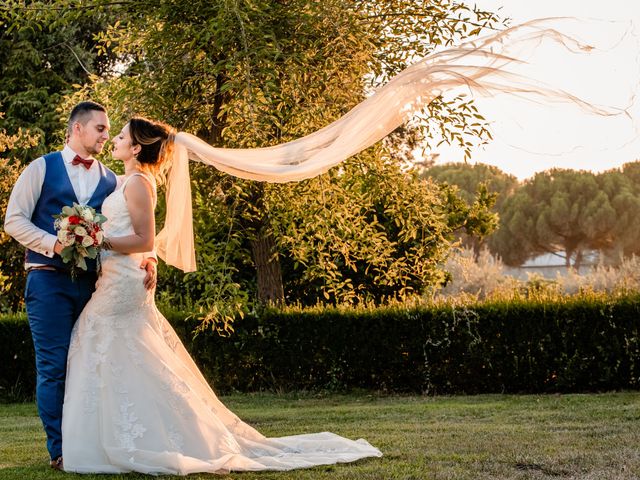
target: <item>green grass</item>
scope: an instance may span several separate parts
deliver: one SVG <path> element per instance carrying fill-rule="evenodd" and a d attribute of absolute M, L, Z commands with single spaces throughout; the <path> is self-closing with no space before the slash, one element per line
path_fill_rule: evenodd
<path fill-rule="evenodd" d="M 327 430 L 352 438 L 364 437 L 383 451 L 385 457 L 363 460 L 355 463 L 287 472 L 243 473 L 227 475 L 193 475 L 187 478 L 230 479 L 400 479 L 404 480 L 423 479 L 640 479 L 640 393 L 611 393 L 594 395 L 561 395 L 527 396 L 499 395 L 436 397 L 371 396 L 366 394 L 342 396 L 282 395 L 263 394 L 226 396 L 222 399 L 234 412 L 268 436 L 278 436 Z M 125 479 L 148 478 L 137 474 L 111 476 L 66 474 L 52 471 L 48 466 L 43 432 L 34 405 L 29 404 L 0 405 L 0 479 Z"/>

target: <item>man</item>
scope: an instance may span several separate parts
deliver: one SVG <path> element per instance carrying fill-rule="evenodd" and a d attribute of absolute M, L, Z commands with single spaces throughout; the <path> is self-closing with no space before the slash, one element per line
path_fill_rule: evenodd
<path fill-rule="evenodd" d="M 36 394 L 39 413 L 47 436 L 47 446 L 51 459 L 50 465 L 56 469 L 63 469 L 62 451 L 61 422 L 65 385 L 66 362 L 72 328 L 76 320 L 93 293 L 97 277 L 95 261 L 87 260 L 88 270 L 72 280 L 69 267 L 60 256 L 63 247 L 57 239 L 53 215 L 59 214 L 64 206 L 71 206 L 74 202 L 90 206 L 100 212 L 103 200 L 117 187 L 116 175 L 93 157 L 102 151 L 109 137 L 110 124 L 104 107 L 96 103 L 86 101 L 74 106 L 69 118 L 66 145 L 62 151 L 50 153 L 31 162 L 22 172 L 11 193 L 5 219 L 5 231 L 26 248 L 25 267 L 28 272 L 25 293 L 25 302 L 36 354 L 37 388 Z M 144 281 L 148 289 L 154 288 L 156 281 L 155 258 L 147 258 L 140 266 L 148 271 Z"/>

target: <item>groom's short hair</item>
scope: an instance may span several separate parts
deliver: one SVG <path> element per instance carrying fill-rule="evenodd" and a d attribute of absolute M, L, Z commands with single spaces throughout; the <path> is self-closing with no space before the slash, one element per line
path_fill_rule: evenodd
<path fill-rule="evenodd" d="M 78 122 L 84 125 L 88 122 L 91 116 L 91 111 L 97 111 L 106 112 L 106 108 L 98 103 L 90 101 L 84 101 L 77 104 L 72 110 L 69 117 L 67 134 L 70 135 L 73 127 L 74 123 Z"/>

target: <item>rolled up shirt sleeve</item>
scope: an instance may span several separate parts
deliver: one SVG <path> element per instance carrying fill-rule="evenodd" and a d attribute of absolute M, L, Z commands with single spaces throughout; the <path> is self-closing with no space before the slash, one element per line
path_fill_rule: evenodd
<path fill-rule="evenodd" d="M 36 205 L 40 197 L 46 169 L 44 158 L 40 157 L 29 164 L 20 175 L 13 189 L 8 202 L 4 225 L 5 232 L 27 248 L 50 258 L 54 256 L 54 248 L 57 237 L 34 225 L 31 220 Z"/>

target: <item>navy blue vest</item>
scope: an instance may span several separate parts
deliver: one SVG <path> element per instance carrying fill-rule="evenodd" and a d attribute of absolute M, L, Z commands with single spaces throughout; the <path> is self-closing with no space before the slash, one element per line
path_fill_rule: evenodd
<path fill-rule="evenodd" d="M 53 215 L 59 214 L 64 206 L 72 206 L 74 202 L 79 204 L 66 170 L 61 152 L 54 152 L 43 156 L 46 163 L 46 171 L 40 197 L 34 209 L 31 219 L 33 224 L 51 234 L 56 235 Z M 117 181 L 114 172 L 99 164 L 101 173 L 99 182 L 88 204 L 98 212 L 101 212 L 102 203 L 107 196 L 115 190 Z M 65 264 L 60 256 L 56 254 L 51 258 L 27 249 L 25 262 L 50 265 L 66 269 L 70 269 L 70 264 Z M 96 271 L 96 261 L 87 259 L 88 271 Z M 74 168 L 85 168 L 79 165 Z"/>

